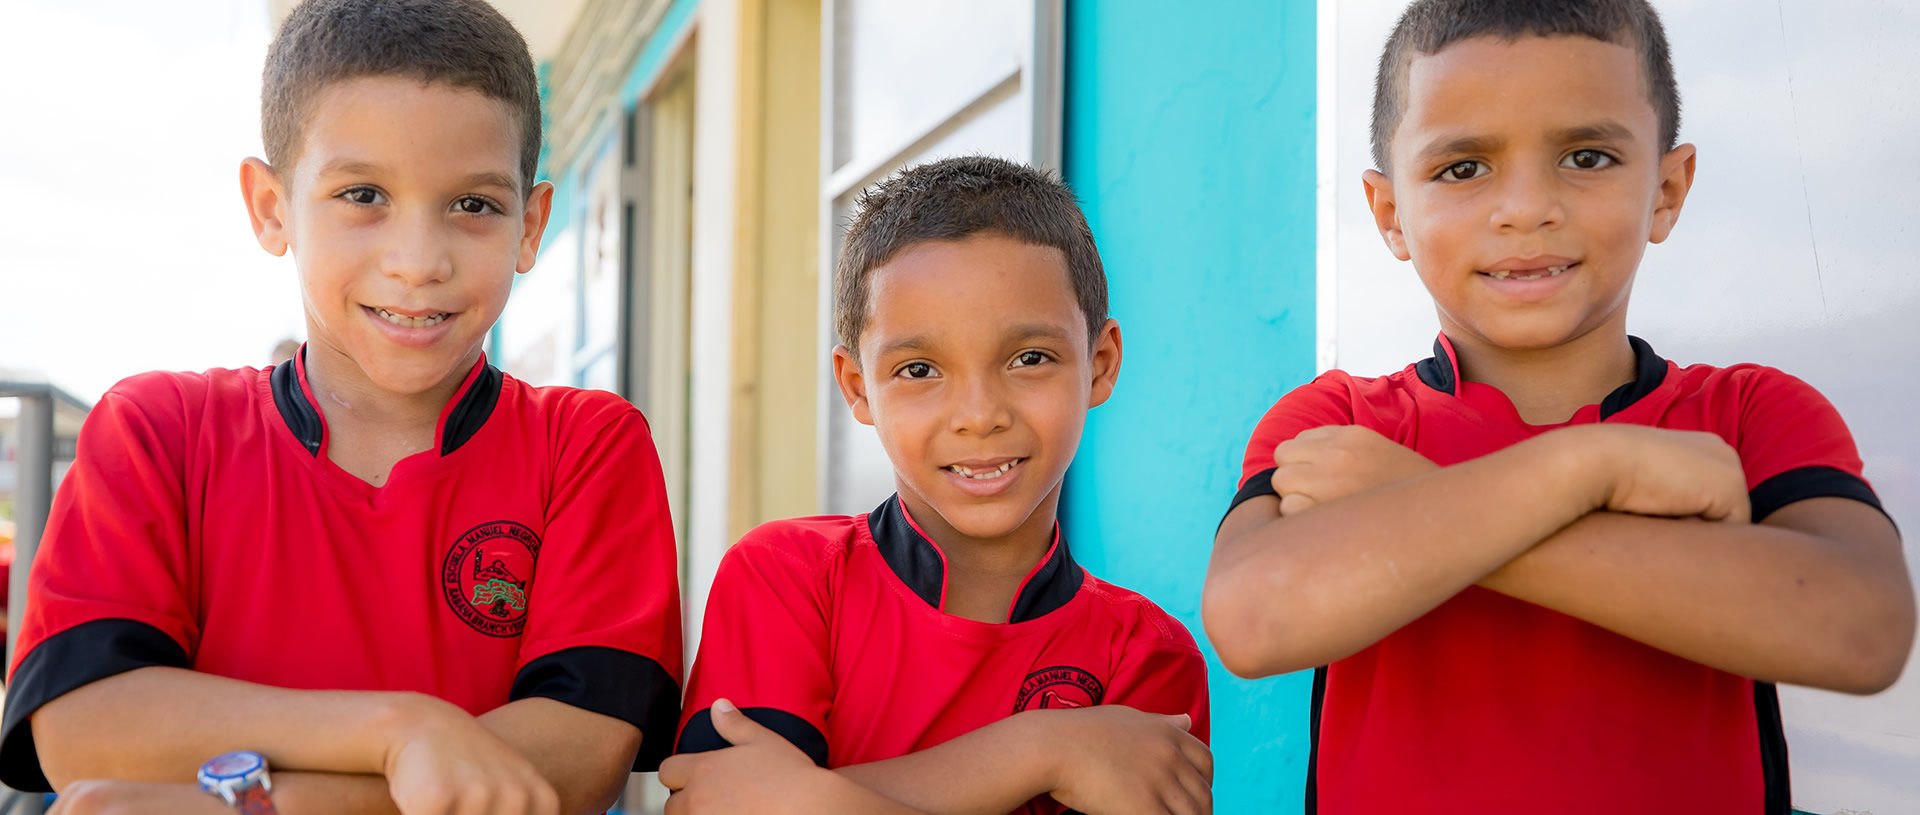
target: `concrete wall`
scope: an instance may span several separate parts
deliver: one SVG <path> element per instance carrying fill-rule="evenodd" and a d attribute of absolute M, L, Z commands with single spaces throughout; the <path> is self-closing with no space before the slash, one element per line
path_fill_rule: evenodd
<path fill-rule="evenodd" d="M 1212 535 L 1233 493 L 1245 442 L 1258 418 L 1279 396 L 1313 376 L 1315 343 L 1315 7 L 1311 1 L 1225 0 L 1200 6 L 1173 6 L 1140 0 L 1069 4 L 1067 21 L 1065 176 L 1082 197 L 1109 275 L 1113 314 L 1122 326 L 1125 356 L 1115 397 L 1093 413 L 1067 485 L 1065 519 L 1077 557 L 1099 577 L 1146 594 L 1186 624 L 1209 654 L 1218 812 L 1299 813 L 1306 758 L 1308 674 L 1246 683 L 1224 672 L 1206 645 L 1197 610 Z"/>

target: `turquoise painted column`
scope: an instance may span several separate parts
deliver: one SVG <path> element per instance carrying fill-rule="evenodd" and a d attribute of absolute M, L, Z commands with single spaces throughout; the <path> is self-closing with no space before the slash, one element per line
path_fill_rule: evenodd
<path fill-rule="evenodd" d="M 1112 312 L 1122 325 L 1125 359 L 1114 398 L 1092 414 L 1066 489 L 1066 521 L 1077 557 L 1096 575 L 1145 594 L 1184 622 L 1208 652 L 1218 813 L 1300 813 L 1308 738 L 1309 674 L 1248 682 L 1230 676 L 1212 655 L 1199 619 L 1199 599 L 1213 532 L 1233 495 L 1244 445 L 1257 420 L 1280 395 L 1312 378 L 1315 340 L 1315 8 L 1303 0 L 1233 0 L 1173 5 L 1143 0 L 1068 3 L 1064 175 L 1082 198 L 1110 278 Z"/>

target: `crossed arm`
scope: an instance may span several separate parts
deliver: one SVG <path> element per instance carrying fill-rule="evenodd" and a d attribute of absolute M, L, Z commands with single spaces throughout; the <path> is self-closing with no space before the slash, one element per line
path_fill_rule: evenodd
<path fill-rule="evenodd" d="M 643 735 L 629 723 L 545 698 L 522 698 L 475 718 L 438 698 L 412 693 L 289 690 L 167 667 L 148 667 L 100 680 L 51 701 L 33 715 L 32 724 L 44 771 L 62 795 L 62 807 L 71 812 L 224 812 L 225 807 L 190 784 L 201 761 L 238 748 L 262 752 L 271 767 L 276 807 L 281 813 L 369 813 L 600 812 L 616 800 Z M 88 778 L 111 778 L 115 782 L 74 784 Z"/>
<path fill-rule="evenodd" d="M 710 752 L 674 756 L 661 766 L 661 781 L 676 793 L 668 801 L 667 815 L 706 813 L 860 813 L 864 815 L 1002 815 L 1043 794 L 1077 810 L 1201 815 L 1211 812 L 1212 757 L 1205 746 L 1184 731 L 1192 723 L 1188 715 L 1168 716 L 1112 705 L 1076 710 L 1041 710 L 1016 714 L 931 748 L 892 759 L 828 771 L 817 767 L 795 747 L 722 701 L 713 705 L 713 726 L 734 747 Z"/>
<path fill-rule="evenodd" d="M 1275 496 L 1256 497 L 1235 508 L 1218 530 L 1203 603 L 1205 625 L 1227 668 L 1243 676 L 1266 675 L 1329 663 L 1358 651 L 1475 584 L 1580 618 L 1682 657 L 1741 675 L 1865 694 L 1884 689 L 1898 677 L 1914 637 L 1914 601 L 1897 534 L 1885 516 L 1865 504 L 1842 497 L 1793 502 L 1756 524 L 1748 524 L 1745 484 L 1735 453 L 1713 435 L 1605 424 L 1554 431 L 1481 458 L 1443 468 L 1367 429 L 1324 426 L 1276 448 Z"/>

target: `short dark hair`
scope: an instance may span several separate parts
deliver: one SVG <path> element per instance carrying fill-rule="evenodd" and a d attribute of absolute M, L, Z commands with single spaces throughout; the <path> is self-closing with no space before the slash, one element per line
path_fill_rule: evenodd
<path fill-rule="evenodd" d="M 868 317 L 871 273 L 907 248 L 928 241 L 956 241 L 981 233 L 996 233 L 1024 243 L 1059 249 L 1065 256 L 1069 280 L 1088 327 L 1090 343 L 1095 342 L 1108 314 L 1107 282 L 1091 231 L 1072 191 L 1054 174 L 1002 159 L 982 155 L 944 159 L 902 170 L 860 195 L 835 272 L 834 319 L 840 342 L 854 352 Z"/>
<path fill-rule="evenodd" d="M 1659 119 L 1659 142 L 1669 151 L 1677 144 L 1681 102 L 1671 64 L 1670 49 L 1657 13 L 1645 0 L 1416 0 L 1402 15 L 1382 51 L 1377 73 L 1371 126 L 1372 158 L 1380 170 L 1388 170 L 1391 142 L 1405 110 L 1409 68 L 1414 54 L 1430 55 L 1457 41 L 1488 34 L 1510 41 L 1523 36 L 1578 36 L 1635 48 L 1641 56 L 1648 97 Z"/>
<path fill-rule="evenodd" d="M 530 190 L 538 170 L 541 135 L 538 81 L 528 47 L 514 26 L 484 0 L 305 0 L 288 15 L 269 48 L 263 73 L 261 116 L 262 137 L 269 164 L 280 170 L 290 168 L 301 150 L 305 124 L 317 95 L 331 83 L 367 76 L 399 76 L 473 90 L 507 105 L 519 123 L 521 190 Z"/>

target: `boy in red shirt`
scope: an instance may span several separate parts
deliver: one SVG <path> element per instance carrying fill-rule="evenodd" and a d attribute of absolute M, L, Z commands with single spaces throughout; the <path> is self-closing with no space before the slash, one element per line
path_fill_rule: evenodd
<path fill-rule="evenodd" d="M 1202 609 L 1208 632 L 1228 668 L 1248 678 L 1316 667 L 1307 813 L 1788 812 L 1787 763 L 1774 681 L 1869 694 L 1895 681 L 1913 640 L 1914 604 L 1898 537 L 1865 480 L 1851 436 L 1832 406 L 1810 386 L 1771 367 L 1675 365 L 1626 332 L 1628 294 L 1646 246 L 1671 234 L 1693 179 L 1695 147 L 1677 143 L 1678 101 L 1663 31 L 1645 0 L 1420 0 L 1403 15 L 1381 59 L 1372 129 L 1378 170 L 1365 173 L 1368 201 L 1389 250 L 1412 264 L 1436 303 L 1442 331 L 1431 358 L 1379 379 L 1332 371 L 1282 398 L 1253 431 L 1235 504 L 1218 530 Z"/>
<path fill-rule="evenodd" d="M 836 276 L 836 380 L 855 418 L 876 428 L 896 473 L 897 493 L 868 515 L 804 518 L 765 524 L 745 536 L 723 559 L 710 596 L 700 654 L 691 673 L 679 752 L 662 770 L 673 812 L 924 812 L 1210 811 L 1205 663 L 1185 628 L 1146 599 L 1087 574 L 1070 556 L 1070 533 L 1056 522 L 1061 485 L 1089 409 L 1107 400 L 1122 358 L 1118 325 L 1106 316 L 1105 280 L 1091 233 L 1068 188 L 1033 169 L 990 158 L 956 158 L 906 170 L 864 195 Z M 769 729 L 832 773 L 810 772 L 799 754 L 770 740 Z"/>
<path fill-rule="evenodd" d="M 30 604 L 12 669 L 0 748 L 0 772 L 14 788 L 59 788 L 67 811 L 222 812 L 229 804 L 195 787 L 196 767 L 217 774 L 245 762 L 209 760 L 232 751 L 252 751 L 271 768 L 269 805 L 285 813 L 600 812 L 614 800 L 631 769 L 657 764 L 677 723 L 681 647 L 674 548 L 658 466 L 644 418 L 611 393 L 530 387 L 489 366 L 480 349 L 518 274 L 533 266 L 553 191 L 534 177 L 540 140 L 537 80 L 524 42 L 505 19 L 480 0 L 311 0 L 292 11 L 269 52 L 263 86 L 263 135 L 269 162 L 246 160 L 240 182 L 260 245 L 297 259 L 309 341 L 295 358 L 272 368 L 141 374 L 112 388 L 88 418 L 32 573 Z M 267 784 L 244 777 L 235 805 L 258 812 Z"/>

